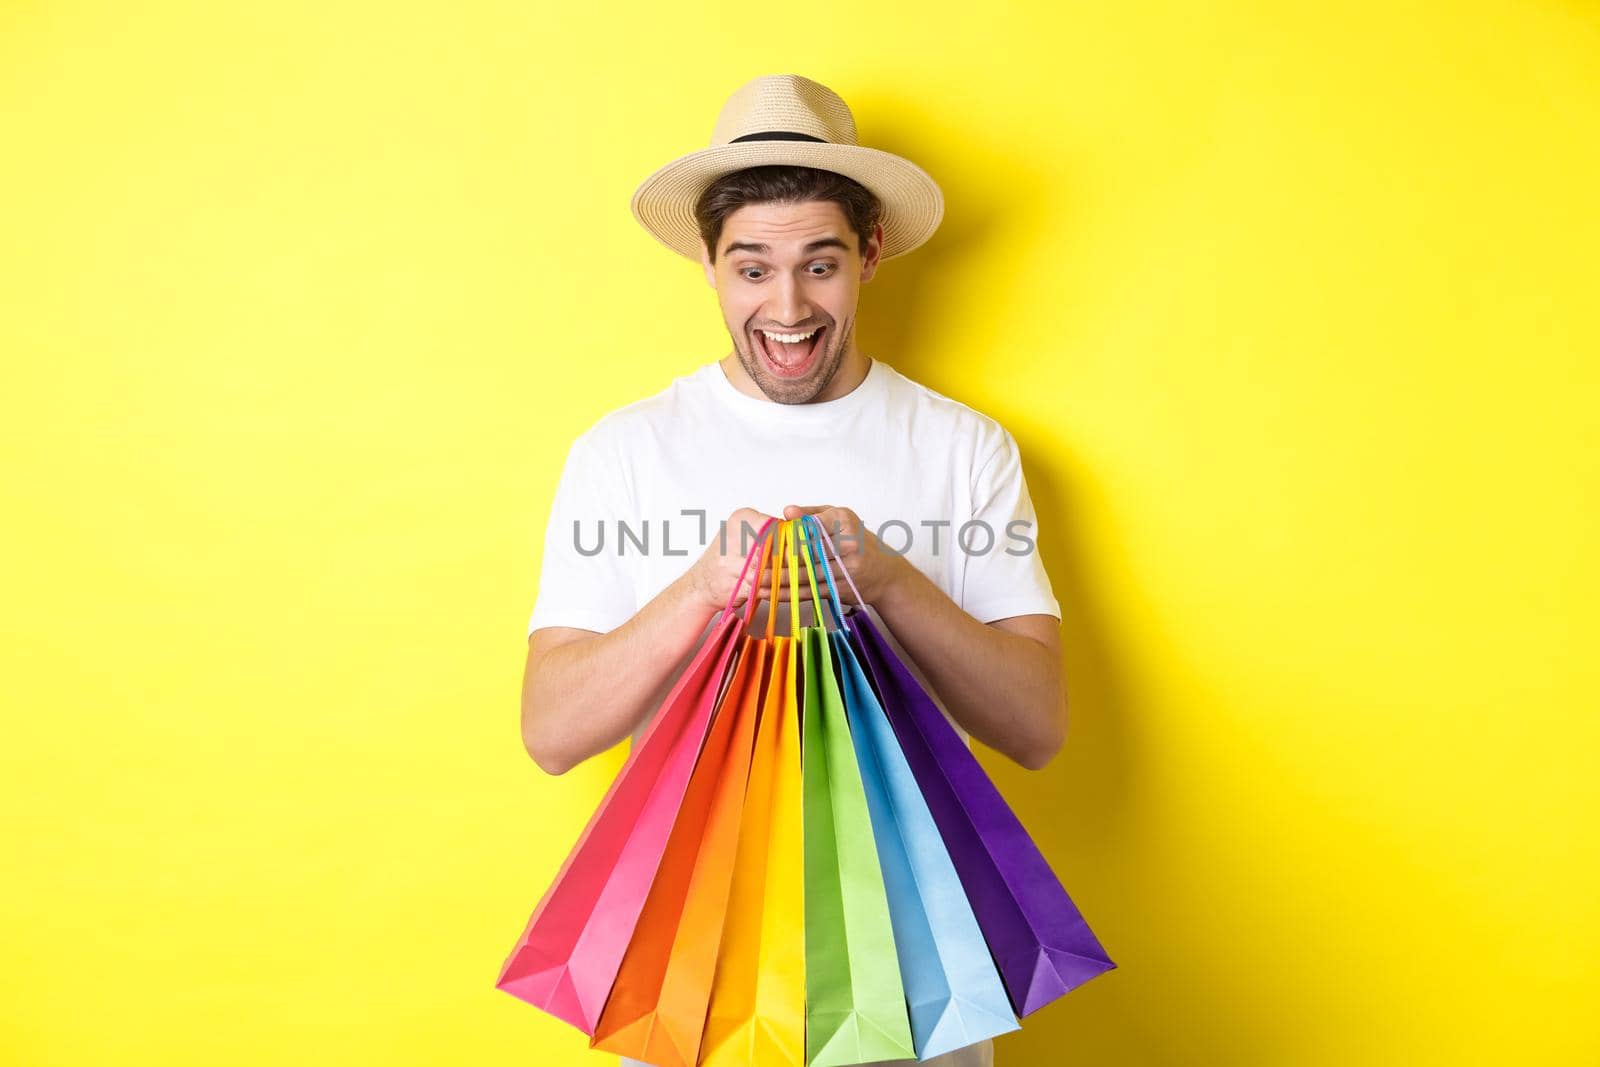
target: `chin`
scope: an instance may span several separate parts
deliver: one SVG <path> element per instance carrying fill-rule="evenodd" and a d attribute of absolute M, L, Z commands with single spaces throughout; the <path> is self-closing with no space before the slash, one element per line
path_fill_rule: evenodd
<path fill-rule="evenodd" d="M 801 404 L 809 402 L 826 387 L 833 375 L 839 361 L 836 353 L 827 350 L 818 354 L 814 365 L 804 376 L 796 378 L 778 377 L 769 371 L 763 358 L 758 352 L 746 352 L 742 347 L 740 353 L 746 371 L 765 395 L 774 402 L 785 404 Z"/>

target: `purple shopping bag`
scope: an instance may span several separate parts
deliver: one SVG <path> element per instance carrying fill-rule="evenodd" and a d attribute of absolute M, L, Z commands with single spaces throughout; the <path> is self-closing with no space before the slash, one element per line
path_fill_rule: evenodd
<path fill-rule="evenodd" d="M 850 612 L 850 635 L 944 839 L 1017 1015 L 1025 1016 L 1114 966 L 1036 845 L 947 718 L 893 650 L 867 611 Z"/>

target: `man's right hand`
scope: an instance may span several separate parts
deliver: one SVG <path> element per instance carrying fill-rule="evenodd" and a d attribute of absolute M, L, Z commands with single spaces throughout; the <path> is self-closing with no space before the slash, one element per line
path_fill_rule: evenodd
<path fill-rule="evenodd" d="M 767 515 L 751 508 L 740 508 L 727 517 L 725 528 L 712 531 L 706 550 L 692 566 L 688 574 L 700 602 L 713 611 L 721 610 L 728 602 L 750 550 L 756 546 L 763 526 L 770 520 L 775 520 L 768 530 L 768 536 L 775 536 L 782 521 L 781 517 Z M 760 551 L 745 572 L 743 584 L 734 599 L 734 608 L 744 605 L 754 571 L 760 560 Z M 766 583 L 762 583 L 757 597 L 765 595 Z"/>
<path fill-rule="evenodd" d="M 531 632 L 523 685 L 521 717 L 523 744 L 540 768 L 557 775 L 629 737 L 661 705 L 675 677 L 673 670 L 693 653 L 707 620 L 727 604 L 748 554 L 771 516 L 743 507 L 728 517 L 725 539 L 720 528 L 712 533 L 703 556 L 619 627 L 607 632 L 549 626 Z M 748 584 L 736 599 L 734 607 L 744 606 Z M 768 598 L 768 585 L 761 583 L 759 597 Z M 780 518 L 767 531 L 776 534 Z"/>

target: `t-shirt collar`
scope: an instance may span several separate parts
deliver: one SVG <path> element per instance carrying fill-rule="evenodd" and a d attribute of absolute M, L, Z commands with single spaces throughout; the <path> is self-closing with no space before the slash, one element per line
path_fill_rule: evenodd
<path fill-rule="evenodd" d="M 724 406 L 746 416 L 776 424 L 798 424 L 811 425 L 832 421 L 855 412 L 881 391 L 887 370 L 878 360 L 868 357 L 869 363 L 867 373 L 861 382 L 848 393 L 830 400 L 796 404 L 785 404 L 751 396 L 739 390 L 728 377 L 719 360 L 707 364 L 706 371 L 713 391 Z"/>

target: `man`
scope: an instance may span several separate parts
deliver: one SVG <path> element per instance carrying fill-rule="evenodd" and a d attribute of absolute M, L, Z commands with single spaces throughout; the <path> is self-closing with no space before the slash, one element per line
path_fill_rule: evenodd
<path fill-rule="evenodd" d="M 733 343 L 732 353 L 597 421 L 571 447 L 551 511 L 536 605 L 531 616 L 522 703 L 523 744 L 541 768 L 556 775 L 642 730 L 728 600 L 754 533 L 769 518 L 817 514 L 860 592 L 959 728 L 1028 768 L 1042 768 L 1062 746 L 1066 729 L 1057 604 L 1036 549 L 1035 517 L 1015 442 L 999 423 L 861 353 L 854 332 L 859 290 L 885 261 L 925 243 L 942 219 L 942 194 L 931 178 L 906 159 L 858 145 L 850 109 L 829 88 L 792 74 L 756 78 L 732 94 L 719 118 L 710 147 L 671 162 L 642 183 L 631 204 L 638 220 L 663 244 L 702 265 Z M 992 1044 L 988 1040 L 925 1062 L 960 1067 L 992 1064 Z M 841 601 L 854 602 L 834 563 Z"/>

